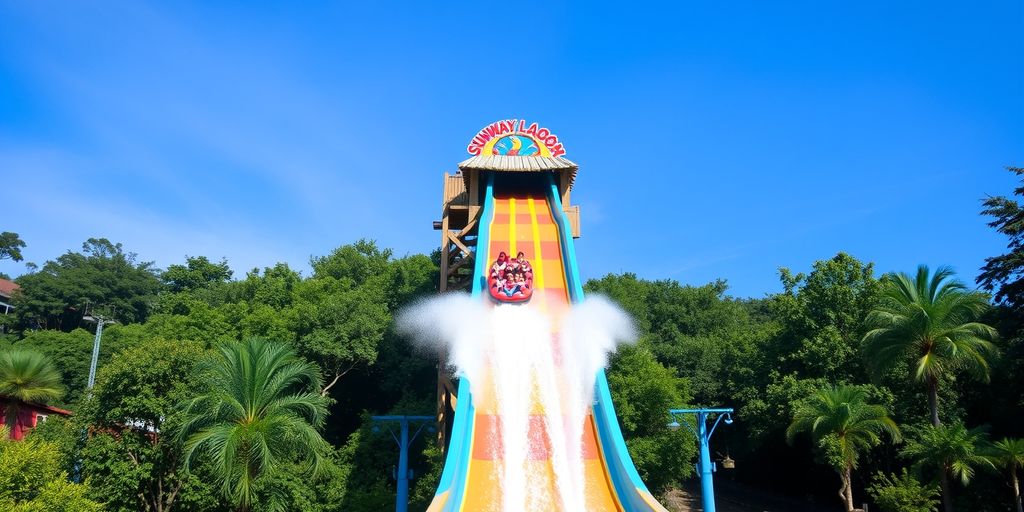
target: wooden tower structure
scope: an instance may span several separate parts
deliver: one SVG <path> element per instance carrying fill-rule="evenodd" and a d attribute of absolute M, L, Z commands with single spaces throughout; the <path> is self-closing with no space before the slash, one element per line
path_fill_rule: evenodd
<path fill-rule="evenodd" d="M 434 230 L 441 230 L 439 293 L 467 291 L 472 282 L 477 237 L 480 226 L 484 197 L 484 185 L 487 173 L 553 173 L 560 192 L 561 202 L 569 219 L 573 238 L 580 238 L 580 214 L 578 205 L 570 205 L 570 193 L 579 167 L 567 158 L 547 156 L 527 156 L 498 154 L 499 153 L 474 156 L 458 164 L 459 169 L 455 174 L 444 173 L 441 220 L 433 222 Z M 446 357 L 442 356 L 438 366 L 437 401 L 438 440 L 443 449 L 447 449 L 457 397 L 457 387 L 451 376 Z"/>

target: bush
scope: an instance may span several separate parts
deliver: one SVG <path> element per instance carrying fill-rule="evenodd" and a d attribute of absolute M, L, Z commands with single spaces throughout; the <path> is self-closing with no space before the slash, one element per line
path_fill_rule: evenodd
<path fill-rule="evenodd" d="M 24 441 L 18 442 L 6 439 L 6 430 L 0 427 L 0 509 L 24 512 L 33 511 L 72 512 L 99 512 L 103 507 L 98 503 L 86 498 L 87 487 L 82 484 L 75 484 L 68 481 L 66 473 L 61 470 L 61 457 L 56 444 L 30 438 Z"/>
<path fill-rule="evenodd" d="M 893 474 L 887 475 L 881 472 L 876 473 L 873 484 L 866 489 L 883 512 L 931 512 L 937 510 L 939 491 L 936 485 L 923 485 L 907 472 L 904 467 L 900 476 Z"/>

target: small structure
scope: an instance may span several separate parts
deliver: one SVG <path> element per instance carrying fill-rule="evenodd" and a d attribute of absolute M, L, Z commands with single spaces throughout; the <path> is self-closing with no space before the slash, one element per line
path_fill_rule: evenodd
<path fill-rule="evenodd" d="M 20 287 L 19 285 L 12 281 L 5 279 L 0 279 L 0 309 L 3 315 L 9 314 L 15 307 L 11 304 L 12 296 Z"/>
<path fill-rule="evenodd" d="M 9 429 L 11 439 L 17 440 L 21 440 L 27 432 L 39 424 L 46 421 L 48 417 L 52 415 L 63 416 L 70 416 L 73 412 L 51 406 L 27 402 L 20 403 L 17 407 L 17 414 L 13 426 L 6 425 L 10 401 L 4 397 L 0 397 L 0 426 L 5 426 Z"/>

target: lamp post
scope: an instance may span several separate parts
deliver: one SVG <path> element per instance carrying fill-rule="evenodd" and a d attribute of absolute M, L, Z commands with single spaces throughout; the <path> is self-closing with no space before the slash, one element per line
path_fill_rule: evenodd
<path fill-rule="evenodd" d="M 95 335 L 91 361 L 87 385 L 87 390 L 91 390 L 94 386 L 101 340 L 103 329 L 105 324 L 112 324 L 117 322 L 111 319 L 107 319 L 99 315 L 85 315 L 82 320 L 98 323 Z"/>
<path fill-rule="evenodd" d="M 669 413 L 673 420 L 667 426 L 673 430 L 677 430 L 681 425 L 685 425 L 688 429 L 696 435 L 699 447 L 699 457 L 698 470 L 700 474 L 702 506 L 705 512 L 715 512 L 715 506 L 713 480 L 714 467 L 710 458 L 709 440 L 720 422 L 724 417 L 726 425 L 733 422 L 731 414 L 735 411 L 731 408 L 702 408 L 700 409 L 670 409 Z M 686 422 L 681 420 L 683 415 L 692 414 L 696 415 L 696 431 Z M 718 416 L 709 430 L 707 424 L 708 414 L 715 414 Z"/>
<path fill-rule="evenodd" d="M 395 477 L 397 484 L 396 504 L 395 508 L 396 512 L 406 512 L 408 507 L 409 480 L 411 479 L 411 472 L 408 468 L 408 448 L 426 426 L 437 419 L 432 416 L 418 416 L 396 415 L 394 416 L 371 416 L 372 420 L 376 423 L 382 423 L 386 424 L 389 432 L 400 448 L 399 461 Z M 399 435 L 395 434 L 390 425 L 394 423 L 399 423 Z M 410 437 L 410 425 L 418 426 L 415 431 Z M 373 430 L 377 431 L 379 427 L 375 426 Z M 429 431 L 434 427 L 428 427 Z"/>

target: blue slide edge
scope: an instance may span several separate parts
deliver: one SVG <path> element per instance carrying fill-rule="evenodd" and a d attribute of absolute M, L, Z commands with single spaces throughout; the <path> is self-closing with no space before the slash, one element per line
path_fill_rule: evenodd
<path fill-rule="evenodd" d="M 460 375 L 454 421 L 451 439 L 444 466 L 435 496 L 451 489 L 450 495 L 444 506 L 445 511 L 458 511 L 461 505 L 467 480 L 466 473 L 469 467 L 471 452 L 473 419 L 475 415 L 472 400 L 471 384 L 465 375 Z M 471 296 L 475 298 L 482 296 L 487 268 L 486 253 L 489 244 L 490 226 L 494 211 L 493 184 L 493 175 L 489 175 L 487 179 L 483 206 L 478 227 L 478 231 Z"/>
<path fill-rule="evenodd" d="M 640 492 L 651 495 L 638 473 L 626 447 L 614 409 L 606 376 L 603 369 L 597 373 L 595 388 L 594 417 L 610 477 L 621 502 L 626 511 L 639 511 L 652 510 Z M 552 175 L 548 174 L 550 203 L 553 215 L 560 223 L 559 238 L 567 272 L 566 276 L 571 302 L 575 304 L 583 300 L 584 294 L 571 235 L 571 226 L 568 218 L 564 213 L 558 188 Z"/>

